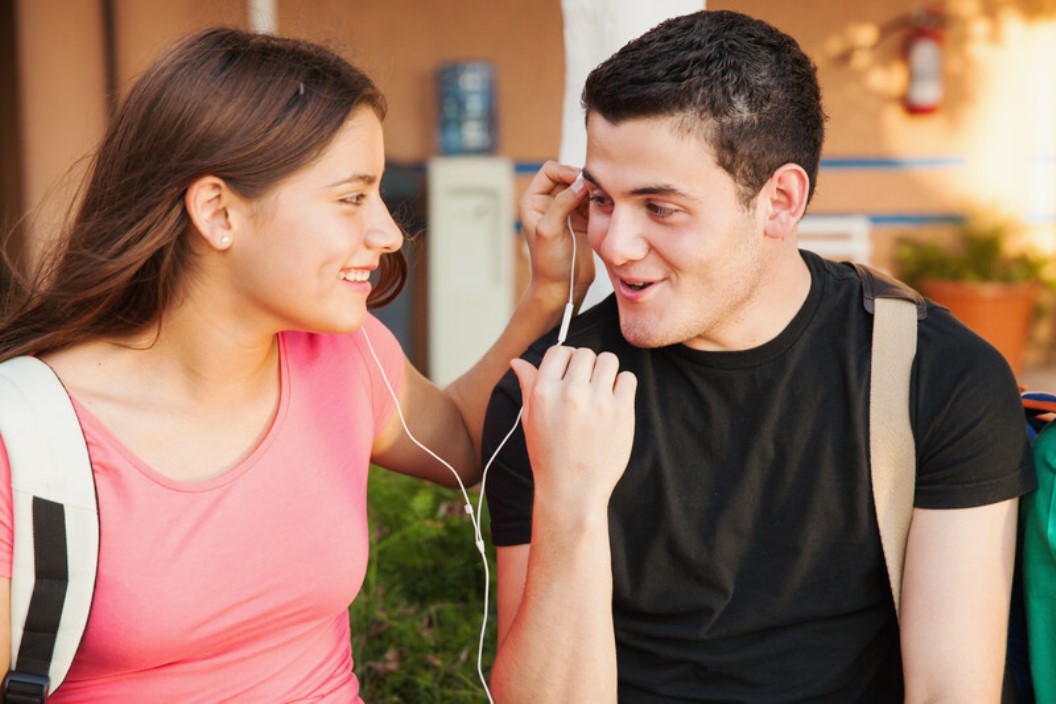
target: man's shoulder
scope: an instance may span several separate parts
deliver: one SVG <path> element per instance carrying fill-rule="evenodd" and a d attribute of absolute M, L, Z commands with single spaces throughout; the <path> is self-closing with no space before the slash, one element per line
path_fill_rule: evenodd
<path fill-rule="evenodd" d="M 925 363 L 930 359 L 933 363 L 943 365 L 963 373 L 977 372 L 980 376 L 987 377 L 998 371 L 1004 372 L 1010 368 L 1007 361 L 993 345 L 960 321 L 946 308 L 929 300 L 926 318 L 918 323 L 918 354 Z"/>

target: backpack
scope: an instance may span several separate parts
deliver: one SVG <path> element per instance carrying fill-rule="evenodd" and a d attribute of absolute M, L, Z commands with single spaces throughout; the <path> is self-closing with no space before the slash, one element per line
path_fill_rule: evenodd
<path fill-rule="evenodd" d="M 901 579 L 906 541 L 913 508 L 916 475 L 915 442 L 909 420 L 908 405 L 910 373 L 916 346 L 916 322 L 927 317 L 926 305 L 919 294 L 904 284 L 859 264 L 854 264 L 863 283 L 863 304 L 874 317 L 874 328 L 870 385 L 870 454 L 874 501 L 895 609 L 899 613 Z M 1035 695 L 1030 668 L 1023 572 L 1023 524 L 1020 520 L 1011 597 L 1002 704 L 1035 704 Z M 1023 392 L 1022 397 L 1028 434 L 1032 442 L 1043 429 L 1056 418 L 1056 395 L 1036 392 Z"/>
<path fill-rule="evenodd" d="M 1017 704 L 1032 704 L 1036 701 L 1049 702 L 1056 692 L 1052 691 L 1052 678 L 1046 673 L 1036 682 L 1040 689 L 1036 692 L 1031 666 L 1030 643 L 1028 637 L 1027 591 L 1024 572 L 1025 542 L 1036 537 L 1051 553 L 1052 541 L 1047 534 L 1047 526 L 1035 525 L 1039 521 L 1046 520 L 1050 511 L 1045 510 L 1043 515 L 1034 513 L 1032 502 L 1033 496 L 1027 496 L 1021 503 L 1019 530 L 1011 603 L 1007 661 L 1015 687 L 1017 698 L 1011 701 Z M 1028 435 L 1032 443 L 1056 418 L 1056 394 L 1024 390 L 1021 395 L 1026 418 Z M 1042 467 L 1038 465 L 1039 491 L 1043 490 Z M 1043 640 L 1047 637 L 1042 631 L 1032 635 Z M 1043 494 L 1036 497 L 1045 505 L 1045 498 Z M 1025 538 L 1027 531 L 1033 531 L 1031 538 Z"/>
<path fill-rule="evenodd" d="M 2 685 L 2 701 L 17 704 L 41 702 L 63 682 L 82 638 L 94 592 L 98 559 L 99 525 L 94 479 L 85 441 L 70 398 L 58 378 L 47 365 L 33 357 L 19 357 L 0 363 L 0 429 L 11 468 L 14 538 L 11 589 L 11 668 Z"/>

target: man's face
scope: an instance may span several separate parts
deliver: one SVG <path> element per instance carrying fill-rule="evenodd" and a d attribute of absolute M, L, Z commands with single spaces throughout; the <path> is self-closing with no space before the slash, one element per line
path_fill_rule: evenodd
<path fill-rule="evenodd" d="M 704 350 L 744 349 L 753 345 L 750 333 L 754 320 L 762 314 L 756 295 L 769 261 L 763 221 L 754 202 L 745 208 L 733 178 L 717 164 L 711 148 L 698 136 L 685 132 L 672 117 L 641 118 L 614 124 L 592 113 L 587 124 L 587 152 L 584 176 L 591 185 L 588 234 L 592 246 L 604 263 L 617 297 L 621 329 L 628 342 L 640 347 L 657 347 L 677 343 Z"/>

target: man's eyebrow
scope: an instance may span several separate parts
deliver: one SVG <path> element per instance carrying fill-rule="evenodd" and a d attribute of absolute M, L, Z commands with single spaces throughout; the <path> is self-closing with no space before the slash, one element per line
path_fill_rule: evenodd
<path fill-rule="evenodd" d="M 641 187 L 634 189 L 629 194 L 633 196 L 654 195 L 687 199 L 692 198 L 688 194 L 673 186 L 662 184 L 655 184 Z"/>
<path fill-rule="evenodd" d="M 357 183 L 361 183 L 365 185 L 371 185 L 377 181 L 377 176 L 370 174 L 353 174 L 348 177 L 335 182 L 326 186 L 329 188 Z"/>
<path fill-rule="evenodd" d="M 672 185 L 662 184 L 657 184 L 642 186 L 634 189 L 627 195 L 636 196 L 642 196 L 655 195 L 687 199 L 694 199 L 690 195 Z M 601 188 L 595 177 L 583 168 L 582 173 L 583 178 L 595 186 Z"/>

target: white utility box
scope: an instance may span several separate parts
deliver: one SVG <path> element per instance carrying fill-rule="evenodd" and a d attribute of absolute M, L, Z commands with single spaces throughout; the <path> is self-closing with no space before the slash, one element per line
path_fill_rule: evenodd
<path fill-rule="evenodd" d="M 513 194 L 514 168 L 510 159 L 490 156 L 452 156 L 431 158 L 427 166 L 428 222 L 426 241 L 428 255 L 428 318 L 429 378 L 442 388 L 474 364 L 495 340 L 508 322 L 514 303 L 514 275 L 513 264 L 514 228 Z"/>

